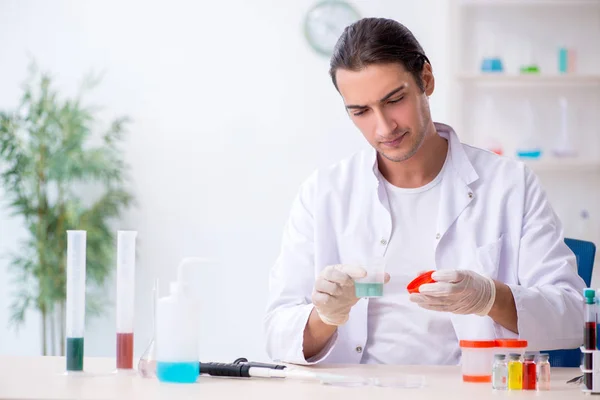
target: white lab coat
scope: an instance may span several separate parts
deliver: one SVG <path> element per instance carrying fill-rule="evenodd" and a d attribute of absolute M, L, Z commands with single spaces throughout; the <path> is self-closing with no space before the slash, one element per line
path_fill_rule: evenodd
<path fill-rule="evenodd" d="M 463 144 L 449 126 L 435 123 L 438 133 L 449 141 L 449 164 L 443 176 L 434 250 L 437 269 L 471 269 L 507 284 L 512 291 L 517 308 L 519 336 L 486 317 L 452 314 L 452 322 L 458 339 L 485 339 L 519 337 L 528 340 L 530 350 L 547 350 L 578 347 L 582 342 L 583 320 L 583 281 L 577 274 L 575 257 L 563 240 L 562 226 L 550 205 L 537 178 L 523 163 Z M 368 149 L 327 169 L 315 172 L 302 186 L 294 203 L 284 232 L 280 254 L 271 272 L 269 302 L 265 320 L 267 351 L 272 359 L 301 364 L 308 363 L 303 356 L 303 331 L 312 309 L 311 294 L 316 276 L 328 265 L 354 261 L 358 253 L 369 256 L 384 256 L 392 230 L 392 221 L 385 189 L 377 167 L 375 150 Z M 367 341 L 367 299 L 361 299 L 351 310 L 349 321 L 338 329 L 328 347 L 309 362 L 346 363 L 360 363 L 363 349 Z M 401 319 L 401 314 L 389 317 Z"/>

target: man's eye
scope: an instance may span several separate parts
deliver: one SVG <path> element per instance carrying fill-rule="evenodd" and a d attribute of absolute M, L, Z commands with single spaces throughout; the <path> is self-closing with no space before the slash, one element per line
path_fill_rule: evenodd
<path fill-rule="evenodd" d="M 364 114 L 364 113 L 368 111 L 366 108 L 365 110 L 363 110 L 353 113 L 354 116 L 360 116 Z"/>
<path fill-rule="evenodd" d="M 400 97 L 400 98 L 392 100 L 389 100 L 388 103 L 392 104 L 400 102 L 402 100 L 403 100 L 404 97 Z"/>

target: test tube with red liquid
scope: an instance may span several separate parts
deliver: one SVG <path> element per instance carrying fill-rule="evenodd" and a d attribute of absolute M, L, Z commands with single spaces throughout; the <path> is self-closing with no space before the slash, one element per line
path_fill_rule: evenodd
<path fill-rule="evenodd" d="M 116 310 L 117 348 L 117 370 L 133 370 L 133 345 L 134 303 L 136 239 L 137 231 L 118 231 L 117 252 L 117 306 Z"/>
<path fill-rule="evenodd" d="M 584 289 L 584 296 L 585 300 L 584 311 L 585 316 L 584 339 L 584 348 L 590 350 L 596 350 L 596 318 L 595 295 L 595 290 L 591 289 Z M 584 365 L 583 366 L 585 370 L 592 370 L 593 367 L 592 362 L 592 353 L 585 353 L 583 361 Z M 588 390 L 592 390 L 592 373 L 585 372 L 584 375 L 584 385 Z"/>

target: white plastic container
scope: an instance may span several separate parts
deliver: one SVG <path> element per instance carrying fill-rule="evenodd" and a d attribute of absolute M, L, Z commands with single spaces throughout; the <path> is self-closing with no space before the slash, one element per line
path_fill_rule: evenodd
<path fill-rule="evenodd" d="M 526 351 L 528 344 L 527 340 L 515 339 L 497 339 L 496 342 L 495 354 L 504 354 L 508 357 L 509 354 L 520 354 L 522 357 Z"/>
<path fill-rule="evenodd" d="M 481 383 L 487 383 L 491 382 L 494 352 L 496 344 L 495 340 L 462 340 L 459 342 L 462 353 L 462 373 L 464 382 Z"/>
<path fill-rule="evenodd" d="M 156 317 L 156 375 L 161 382 L 180 383 L 195 383 L 199 374 L 199 304 L 195 297 L 195 293 L 191 286 L 193 270 L 201 261 L 194 258 L 186 258 L 180 264 L 178 270 L 178 282 L 172 282 L 170 288 L 171 294 L 166 297 L 160 298 L 157 304 Z"/>

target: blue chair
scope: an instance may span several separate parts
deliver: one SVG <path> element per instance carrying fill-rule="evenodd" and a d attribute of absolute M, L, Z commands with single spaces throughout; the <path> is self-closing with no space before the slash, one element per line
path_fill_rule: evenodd
<path fill-rule="evenodd" d="M 587 287 L 590 287 L 595 256 L 596 246 L 591 242 L 567 238 L 565 238 L 565 242 L 575 255 L 577 262 L 578 273 L 585 283 Z M 578 349 L 555 350 L 546 352 L 551 356 L 549 360 L 552 367 L 579 367 L 581 363 L 582 352 Z M 580 328 L 583 330 L 583 326 Z"/>

